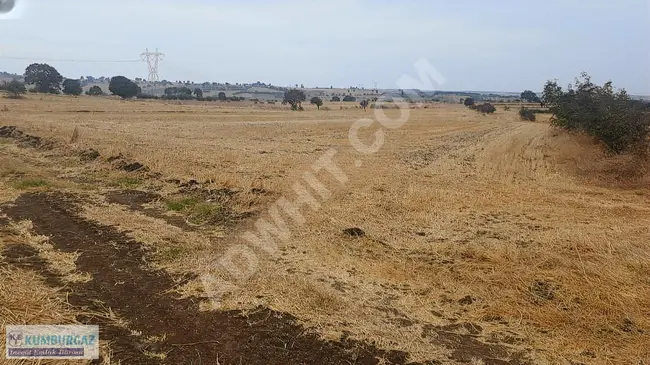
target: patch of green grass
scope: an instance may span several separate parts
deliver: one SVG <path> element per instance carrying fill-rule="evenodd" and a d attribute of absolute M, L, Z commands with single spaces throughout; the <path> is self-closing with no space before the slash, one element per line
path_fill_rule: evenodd
<path fill-rule="evenodd" d="M 177 212 L 181 212 L 185 211 L 189 208 L 191 208 L 198 204 L 199 202 L 197 199 L 193 198 L 184 198 L 180 199 L 172 200 L 167 201 L 166 206 L 167 204 L 167 209 L 173 211 Z"/>
<path fill-rule="evenodd" d="M 43 187 L 50 186 L 50 183 L 48 181 L 41 179 L 22 179 L 24 180 L 20 180 L 13 183 L 13 187 L 20 190 L 24 190 L 32 188 Z"/>
<path fill-rule="evenodd" d="M 220 217 L 224 216 L 224 209 L 222 205 L 211 203 L 199 203 L 194 206 L 189 215 L 190 222 L 198 224 L 221 221 Z"/>
<path fill-rule="evenodd" d="M 220 203 L 207 202 L 195 197 L 185 197 L 167 201 L 166 204 L 168 210 L 178 212 L 184 214 L 192 224 L 218 223 L 224 221 L 225 209 Z"/>
<path fill-rule="evenodd" d="M 142 180 L 140 178 L 134 177 L 124 176 L 126 177 L 120 177 L 114 180 L 109 183 L 109 186 L 115 187 L 126 188 L 133 188 L 138 186 L 142 184 Z"/>

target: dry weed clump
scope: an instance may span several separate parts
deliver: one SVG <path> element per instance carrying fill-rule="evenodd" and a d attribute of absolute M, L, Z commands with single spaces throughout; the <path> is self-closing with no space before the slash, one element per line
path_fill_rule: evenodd
<path fill-rule="evenodd" d="M 633 189 L 650 186 L 650 159 L 634 153 L 624 153 L 615 155 L 607 153 L 603 146 L 588 135 L 580 133 L 569 133 L 561 131 L 552 131 L 552 145 L 547 146 L 547 153 L 554 155 L 558 164 L 585 182 L 605 187 Z"/>

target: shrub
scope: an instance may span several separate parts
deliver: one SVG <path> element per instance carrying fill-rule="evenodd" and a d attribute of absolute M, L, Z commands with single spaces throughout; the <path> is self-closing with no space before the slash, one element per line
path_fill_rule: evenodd
<path fill-rule="evenodd" d="M 551 119 L 552 124 L 560 128 L 573 131 L 581 131 L 593 136 L 600 141 L 612 152 L 618 154 L 631 151 L 647 154 L 650 146 L 650 116 L 647 106 L 631 99 L 624 89 L 615 91 L 610 81 L 601 86 L 595 85 L 587 74 L 583 73 L 581 79 L 576 79 L 575 84 L 565 91 L 554 82 L 550 81 L 544 86 L 543 101 L 549 108 L 553 115 Z"/>
<path fill-rule="evenodd" d="M 26 89 L 25 84 L 16 80 L 12 80 L 12 81 L 3 85 L 2 89 L 6 90 L 8 93 L 8 97 L 14 99 L 18 99 L 22 97 L 23 96 L 21 95 L 26 93 Z"/>
<path fill-rule="evenodd" d="M 63 83 L 63 93 L 67 95 L 72 95 L 77 96 L 81 95 L 83 91 L 80 80 L 69 79 L 65 79 Z"/>
<path fill-rule="evenodd" d="M 356 100 L 356 98 L 350 95 L 346 95 L 342 100 L 342 101 L 347 102 L 355 102 Z"/>
<path fill-rule="evenodd" d="M 96 86 L 92 86 L 86 93 L 87 95 L 94 96 L 99 96 L 104 95 L 104 93 L 100 86 L 94 85 Z"/>
<path fill-rule="evenodd" d="M 463 104 L 468 107 L 470 107 L 475 104 L 475 102 L 473 98 L 469 97 L 469 98 L 464 99 Z"/>
<path fill-rule="evenodd" d="M 155 95 L 149 94 L 141 94 L 143 93 L 139 94 L 137 96 L 138 99 L 142 99 L 147 100 L 152 99 L 156 100 L 161 98 Z"/>
<path fill-rule="evenodd" d="M 506 105 L 505 104 L 504 109 L 505 111 L 509 111 L 510 110 L 510 106 Z"/>
<path fill-rule="evenodd" d="M 496 110 L 496 109 L 492 104 L 488 103 L 484 103 L 476 108 L 477 111 L 486 114 L 491 114 L 497 111 Z"/>
<path fill-rule="evenodd" d="M 368 100 L 363 100 L 360 104 L 360 105 L 365 111 L 368 108 L 369 104 Z"/>
<path fill-rule="evenodd" d="M 340 97 L 336 96 L 334 96 L 331 98 L 331 102 L 339 102 L 341 101 Z"/>
<path fill-rule="evenodd" d="M 302 108 L 302 102 L 306 100 L 306 96 L 304 91 L 296 89 L 292 89 L 285 92 L 283 100 L 283 104 L 290 104 L 292 110 L 296 111 L 297 110 L 301 111 L 305 109 Z"/>
<path fill-rule="evenodd" d="M 521 120 L 524 121 L 535 121 L 536 117 L 535 112 L 531 109 L 527 109 L 529 108 L 522 107 L 519 111 L 519 115 Z"/>
<path fill-rule="evenodd" d="M 317 106 L 317 109 L 320 110 L 320 108 L 323 104 L 323 100 L 321 98 L 317 97 L 313 97 L 312 99 L 311 97 L 310 103 Z"/>

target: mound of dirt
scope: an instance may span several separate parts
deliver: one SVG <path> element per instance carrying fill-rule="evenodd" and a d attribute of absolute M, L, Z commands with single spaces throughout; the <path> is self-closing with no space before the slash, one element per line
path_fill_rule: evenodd
<path fill-rule="evenodd" d="M 91 148 L 80 153 L 80 159 L 85 162 L 93 161 L 97 159 L 101 156 L 99 152 Z"/>
<path fill-rule="evenodd" d="M 42 138 L 24 133 L 15 126 L 4 126 L 0 128 L 0 137 L 9 138 L 13 139 L 19 142 L 19 146 L 26 147 L 40 148 L 51 147 L 51 143 L 45 142 Z"/>
<path fill-rule="evenodd" d="M 109 157 L 107 161 L 113 165 L 115 169 L 116 169 L 128 172 L 148 172 L 150 168 L 136 161 L 129 161 L 126 157 L 121 154 Z"/>

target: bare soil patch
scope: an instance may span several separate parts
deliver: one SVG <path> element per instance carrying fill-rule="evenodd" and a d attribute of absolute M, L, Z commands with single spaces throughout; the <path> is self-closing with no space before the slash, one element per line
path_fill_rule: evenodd
<path fill-rule="evenodd" d="M 378 364 L 381 359 L 390 364 L 403 364 L 407 362 L 407 353 L 381 350 L 372 345 L 348 340 L 337 342 L 321 340 L 316 332 L 298 325 L 293 317 L 263 308 L 247 314 L 239 311 L 219 312 L 201 312 L 198 298 L 181 299 L 165 293 L 179 283 L 179 279 L 160 271 L 150 269 L 144 265 L 149 254 L 144 247 L 113 228 L 85 220 L 77 215 L 75 197 L 58 193 L 51 194 L 37 193 L 23 195 L 12 204 L 3 207 L 3 211 L 13 220 L 31 220 L 35 233 L 49 236 L 51 244 L 62 252 L 82 252 L 77 261 L 77 269 L 92 274 L 92 281 L 70 287 L 69 300 L 74 306 L 93 310 L 112 309 L 125 325 L 121 327 L 101 317 L 80 318 L 84 323 L 102 325 L 102 338 L 113 343 L 112 349 L 116 359 L 129 364 L 188 364 L 192 363 L 249 364 Z M 45 266 L 28 247 L 11 246 L 3 255 L 22 267 L 42 271 Z"/>

